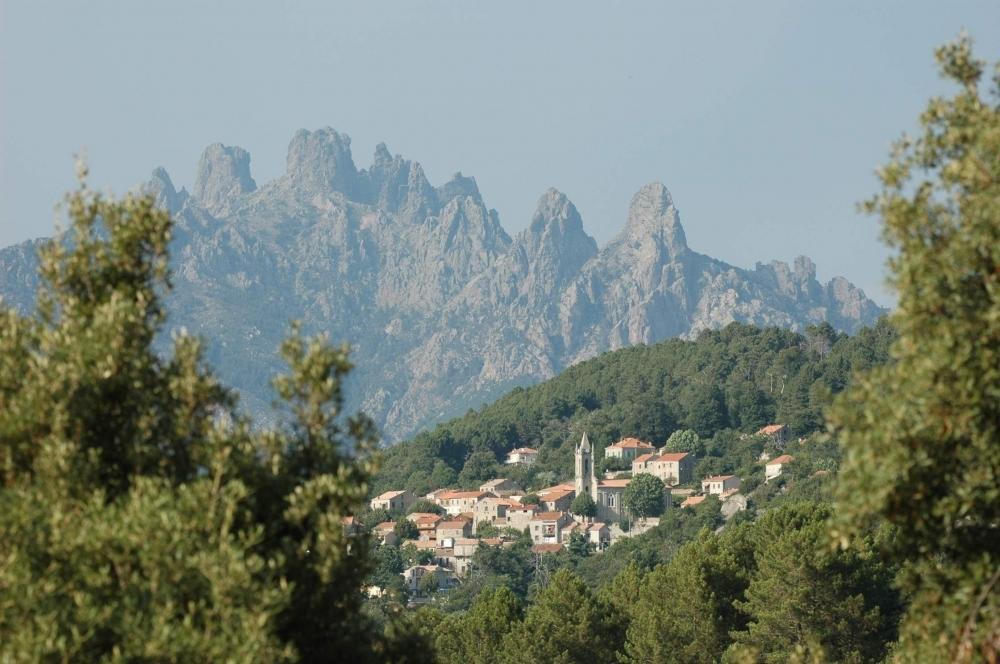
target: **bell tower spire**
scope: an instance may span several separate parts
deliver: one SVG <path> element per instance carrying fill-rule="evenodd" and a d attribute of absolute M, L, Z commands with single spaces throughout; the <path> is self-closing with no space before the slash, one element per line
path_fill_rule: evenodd
<path fill-rule="evenodd" d="M 585 432 L 576 448 L 575 455 L 575 489 L 578 496 L 584 493 L 593 496 L 596 486 L 592 452 L 592 448 Z"/>

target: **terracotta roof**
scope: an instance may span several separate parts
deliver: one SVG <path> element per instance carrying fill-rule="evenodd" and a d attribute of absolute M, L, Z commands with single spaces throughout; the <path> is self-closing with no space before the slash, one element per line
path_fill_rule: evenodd
<path fill-rule="evenodd" d="M 435 513 L 431 512 L 412 512 L 406 516 L 411 520 L 434 519 L 441 519 L 441 516 Z"/>
<path fill-rule="evenodd" d="M 436 525 L 438 529 L 461 529 L 466 527 L 469 522 L 465 520 L 453 520 L 449 521 L 444 521 Z"/>
<path fill-rule="evenodd" d="M 730 497 L 739 493 L 740 489 L 733 488 L 725 491 L 720 494 L 720 498 L 724 500 Z"/>
<path fill-rule="evenodd" d="M 418 526 L 418 528 L 422 527 L 426 528 L 429 527 L 435 527 L 437 523 L 443 520 L 439 515 L 422 515 L 412 521 Z"/>
<path fill-rule="evenodd" d="M 623 479 L 610 479 L 600 480 L 598 483 L 598 487 L 611 488 L 623 488 L 627 486 L 630 482 L 632 478 L 627 478 Z"/>
<path fill-rule="evenodd" d="M 374 500 L 389 500 L 405 493 L 405 490 L 397 490 L 393 491 L 388 491 L 383 493 L 375 498 Z"/>
<path fill-rule="evenodd" d="M 681 461 L 690 454 L 687 452 L 680 452 L 678 453 L 661 453 L 658 458 L 658 460 L 663 461 L 674 462 Z"/>
<path fill-rule="evenodd" d="M 551 511 L 549 512 L 539 512 L 530 520 L 535 521 L 546 521 L 557 520 L 562 519 L 566 512 L 556 511 Z"/>
<path fill-rule="evenodd" d="M 600 522 L 596 522 L 596 523 L 591 524 L 588 529 L 590 531 L 596 531 L 606 527 L 606 524 Z"/>
<path fill-rule="evenodd" d="M 376 527 L 375 525 L 375 530 L 390 530 L 394 529 L 395 525 L 395 521 L 389 521 L 380 523 Z"/>
<path fill-rule="evenodd" d="M 647 453 L 636 457 L 633 461 L 633 464 L 638 463 L 642 463 L 650 460 L 658 456 L 654 453 Z"/>
<path fill-rule="evenodd" d="M 782 465 L 793 461 L 793 456 L 786 454 L 780 456 L 767 462 L 767 465 Z"/>
<path fill-rule="evenodd" d="M 736 477 L 732 475 L 720 475 L 718 476 L 713 476 L 707 477 L 702 480 L 703 482 L 718 481 L 723 481 Z"/>
<path fill-rule="evenodd" d="M 770 435 L 776 433 L 785 428 L 785 424 L 773 424 L 762 427 L 757 433 L 760 434 Z"/>
<path fill-rule="evenodd" d="M 706 499 L 706 496 L 702 495 L 698 496 L 690 496 L 681 503 L 681 507 L 692 507 L 698 505 Z"/>
<path fill-rule="evenodd" d="M 653 445 L 633 437 L 627 437 L 607 447 L 618 449 L 655 449 Z"/>
<path fill-rule="evenodd" d="M 455 538 L 455 545 L 478 545 L 480 541 L 479 539 L 469 538 Z"/>
<path fill-rule="evenodd" d="M 516 453 L 523 454 L 537 454 L 538 450 L 533 448 L 525 447 L 521 447 L 512 450 L 508 452 L 508 456 Z"/>
<path fill-rule="evenodd" d="M 571 482 L 565 482 L 549 487 L 541 489 L 534 493 L 540 495 L 553 491 L 562 490 L 575 490 L 575 484 Z"/>
<path fill-rule="evenodd" d="M 563 545 L 556 543 L 550 543 L 548 544 L 536 544 L 531 547 L 531 551 L 534 553 L 557 553 L 563 550 Z"/>
<path fill-rule="evenodd" d="M 490 494 L 486 492 L 475 490 L 477 491 L 449 491 L 438 496 L 438 500 L 450 500 L 454 499 L 477 498 L 484 497 Z"/>
<path fill-rule="evenodd" d="M 556 501 L 576 492 L 572 489 L 555 489 L 550 491 L 548 491 L 538 495 L 544 501 Z"/>

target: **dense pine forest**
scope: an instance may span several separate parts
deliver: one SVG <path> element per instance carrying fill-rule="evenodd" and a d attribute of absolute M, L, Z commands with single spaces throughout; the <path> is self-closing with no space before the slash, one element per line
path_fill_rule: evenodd
<path fill-rule="evenodd" d="M 574 366 L 557 377 L 538 386 L 517 389 L 497 401 L 386 450 L 380 470 L 373 481 L 373 494 L 392 488 L 406 488 L 419 495 L 451 484 L 472 488 L 500 473 L 512 474 L 525 487 L 566 479 L 572 474 L 573 446 L 584 431 L 599 448 L 630 435 L 661 447 L 676 429 L 693 429 L 705 443 L 702 462 L 695 476 L 736 471 L 735 460 L 718 461 L 734 450 L 741 433 L 751 433 L 771 422 L 787 423 L 794 437 L 805 436 L 824 429 L 824 410 L 835 395 L 845 389 L 853 374 L 887 362 L 895 333 L 886 320 L 853 336 L 836 333 L 828 324 L 809 328 L 804 335 L 776 328 L 760 329 L 740 324 L 702 333 L 696 341 L 672 340 L 653 345 L 632 347 L 612 352 Z M 536 464 L 499 470 L 507 451 L 523 445 L 540 449 Z"/>

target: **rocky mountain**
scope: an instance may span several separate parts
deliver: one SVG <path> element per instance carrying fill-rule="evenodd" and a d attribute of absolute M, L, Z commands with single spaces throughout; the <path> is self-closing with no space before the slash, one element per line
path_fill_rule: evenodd
<path fill-rule="evenodd" d="M 390 442 L 505 393 L 510 387 L 545 380 L 570 365 L 607 350 L 677 336 L 686 337 L 736 321 L 798 329 L 821 320 L 850 333 L 885 312 L 843 277 L 821 284 L 808 257 L 742 269 L 690 250 L 672 197 L 661 183 L 648 184 L 635 193 L 621 234 L 601 249 L 585 232 L 579 212 L 564 195 L 552 188 L 542 196 L 529 227 L 512 239 L 482 199 L 475 180 L 460 173 L 441 186 L 431 186 L 419 164 L 393 155 L 380 143 L 369 168 L 358 170 L 352 157 L 349 137 L 330 129 L 297 132 L 289 145 L 285 175 L 259 186 L 250 175 L 250 155 L 241 148 L 214 144 L 205 149 L 191 193 L 176 189 L 164 169 L 156 169 L 147 187 L 177 220 L 172 256 L 175 288 L 170 296 L 171 326 L 187 328 L 209 339 L 209 359 L 228 383 L 239 388 L 246 408 L 266 413 L 271 400 L 269 378 L 281 368 L 275 352 L 292 319 L 302 319 L 308 331 L 322 330 L 354 346 L 353 403 L 374 417 Z M 0 250 L 0 294 L 10 306 L 29 309 L 37 283 L 33 242 Z"/>

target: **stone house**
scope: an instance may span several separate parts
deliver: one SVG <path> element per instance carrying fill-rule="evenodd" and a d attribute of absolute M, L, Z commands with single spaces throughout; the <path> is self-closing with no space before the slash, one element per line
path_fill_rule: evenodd
<path fill-rule="evenodd" d="M 415 594 L 420 591 L 420 582 L 424 576 L 429 574 L 434 576 L 437 582 L 438 588 L 451 588 L 457 585 L 457 579 L 454 572 L 437 564 L 430 565 L 416 565 L 406 569 L 401 573 L 404 578 L 404 582 L 407 588 L 410 592 Z"/>
<path fill-rule="evenodd" d="M 558 486 L 546 490 L 538 494 L 543 508 L 548 511 L 564 511 L 568 510 L 575 496 L 575 490 L 571 487 L 558 487 Z"/>
<path fill-rule="evenodd" d="M 530 520 L 530 535 L 534 544 L 560 543 L 562 539 L 562 530 L 574 521 L 567 513 L 559 511 L 539 512 Z"/>
<path fill-rule="evenodd" d="M 721 495 L 729 491 L 738 490 L 741 486 L 741 478 L 731 475 L 721 475 L 708 477 L 702 480 L 702 489 L 703 493 L 711 495 Z"/>
<path fill-rule="evenodd" d="M 399 538 L 394 530 L 396 523 L 395 521 L 388 521 L 377 524 L 373 530 L 375 536 L 379 539 L 382 544 L 393 546 L 399 544 Z"/>
<path fill-rule="evenodd" d="M 507 511 L 506 526 L 520 532 L 524 532 L 529 526 L 531 521 L 539 510 L 536 506 L 527 506 L 523 505 L 518 507 L 509 507 Z"/>
<path fill-rule="evenodd" d="M 649 473 L 659 478 L 668 486 L 687 483 L 691 481 L 694 462 L 693 454 L 685 452 L 678 453 L 666 453 L 642 455 L 634 460 L 632 466 L 633 475 L 644 473 Z"/>
<path fill-rule="evenodd" d="M 493 494 L 499 497 L 508 497 L 515 494 L 521 493 L 521 488 L 515 481 L 503 478 L 499 478 L 490 480 L 482 484 L 479 488 L 480 491 Z"/>
<path fill-rule="evenodd" d="M 440 506 L 444 508 L 447 513 L 452 516 L 460 514 L 464 512 L 473 512 L 478 501 L 490 495 L 481 491 L 449 491 L 438 496 L 437 501 Z"/>
<path fill-rule="evenodd" d="M 411 513 L 406 517 L 416 525 L 420 535 L 418 539 L 421 541 L 427 541 L 436 540 L 436 533 L 437 525 L 444 520 L 441 516 L 433 513 Z"/>
<path fill-rule="evenodd" d="M 596 522 L 589 525 L 587 529 L 587 537 L 589 542 L 595 545 L 596 551 L 604 551 L 610 544 L 611 537 L 610 530 L 606 524 L 600 522 Z"/>
<path fill-rule="evenodd" d="M 388 491 L 374 498 L 370 502 L 370 506 L 372 510 L 382 509 L 394 513 L 398 513 L 405 512 L 416 500 L 415 496 L 407 490 L 399 491 Z"/>
<path fill-rule="evenodd" d="M 469 538 L 472 533 L 472 523 L 465 519 L 457 519 L 459 520 L 442 521 L 437 524 L 436 531 L 436 540 L 440 542 L 445 539 L 450 538 L 454 539 L 465 538 Z"/>

